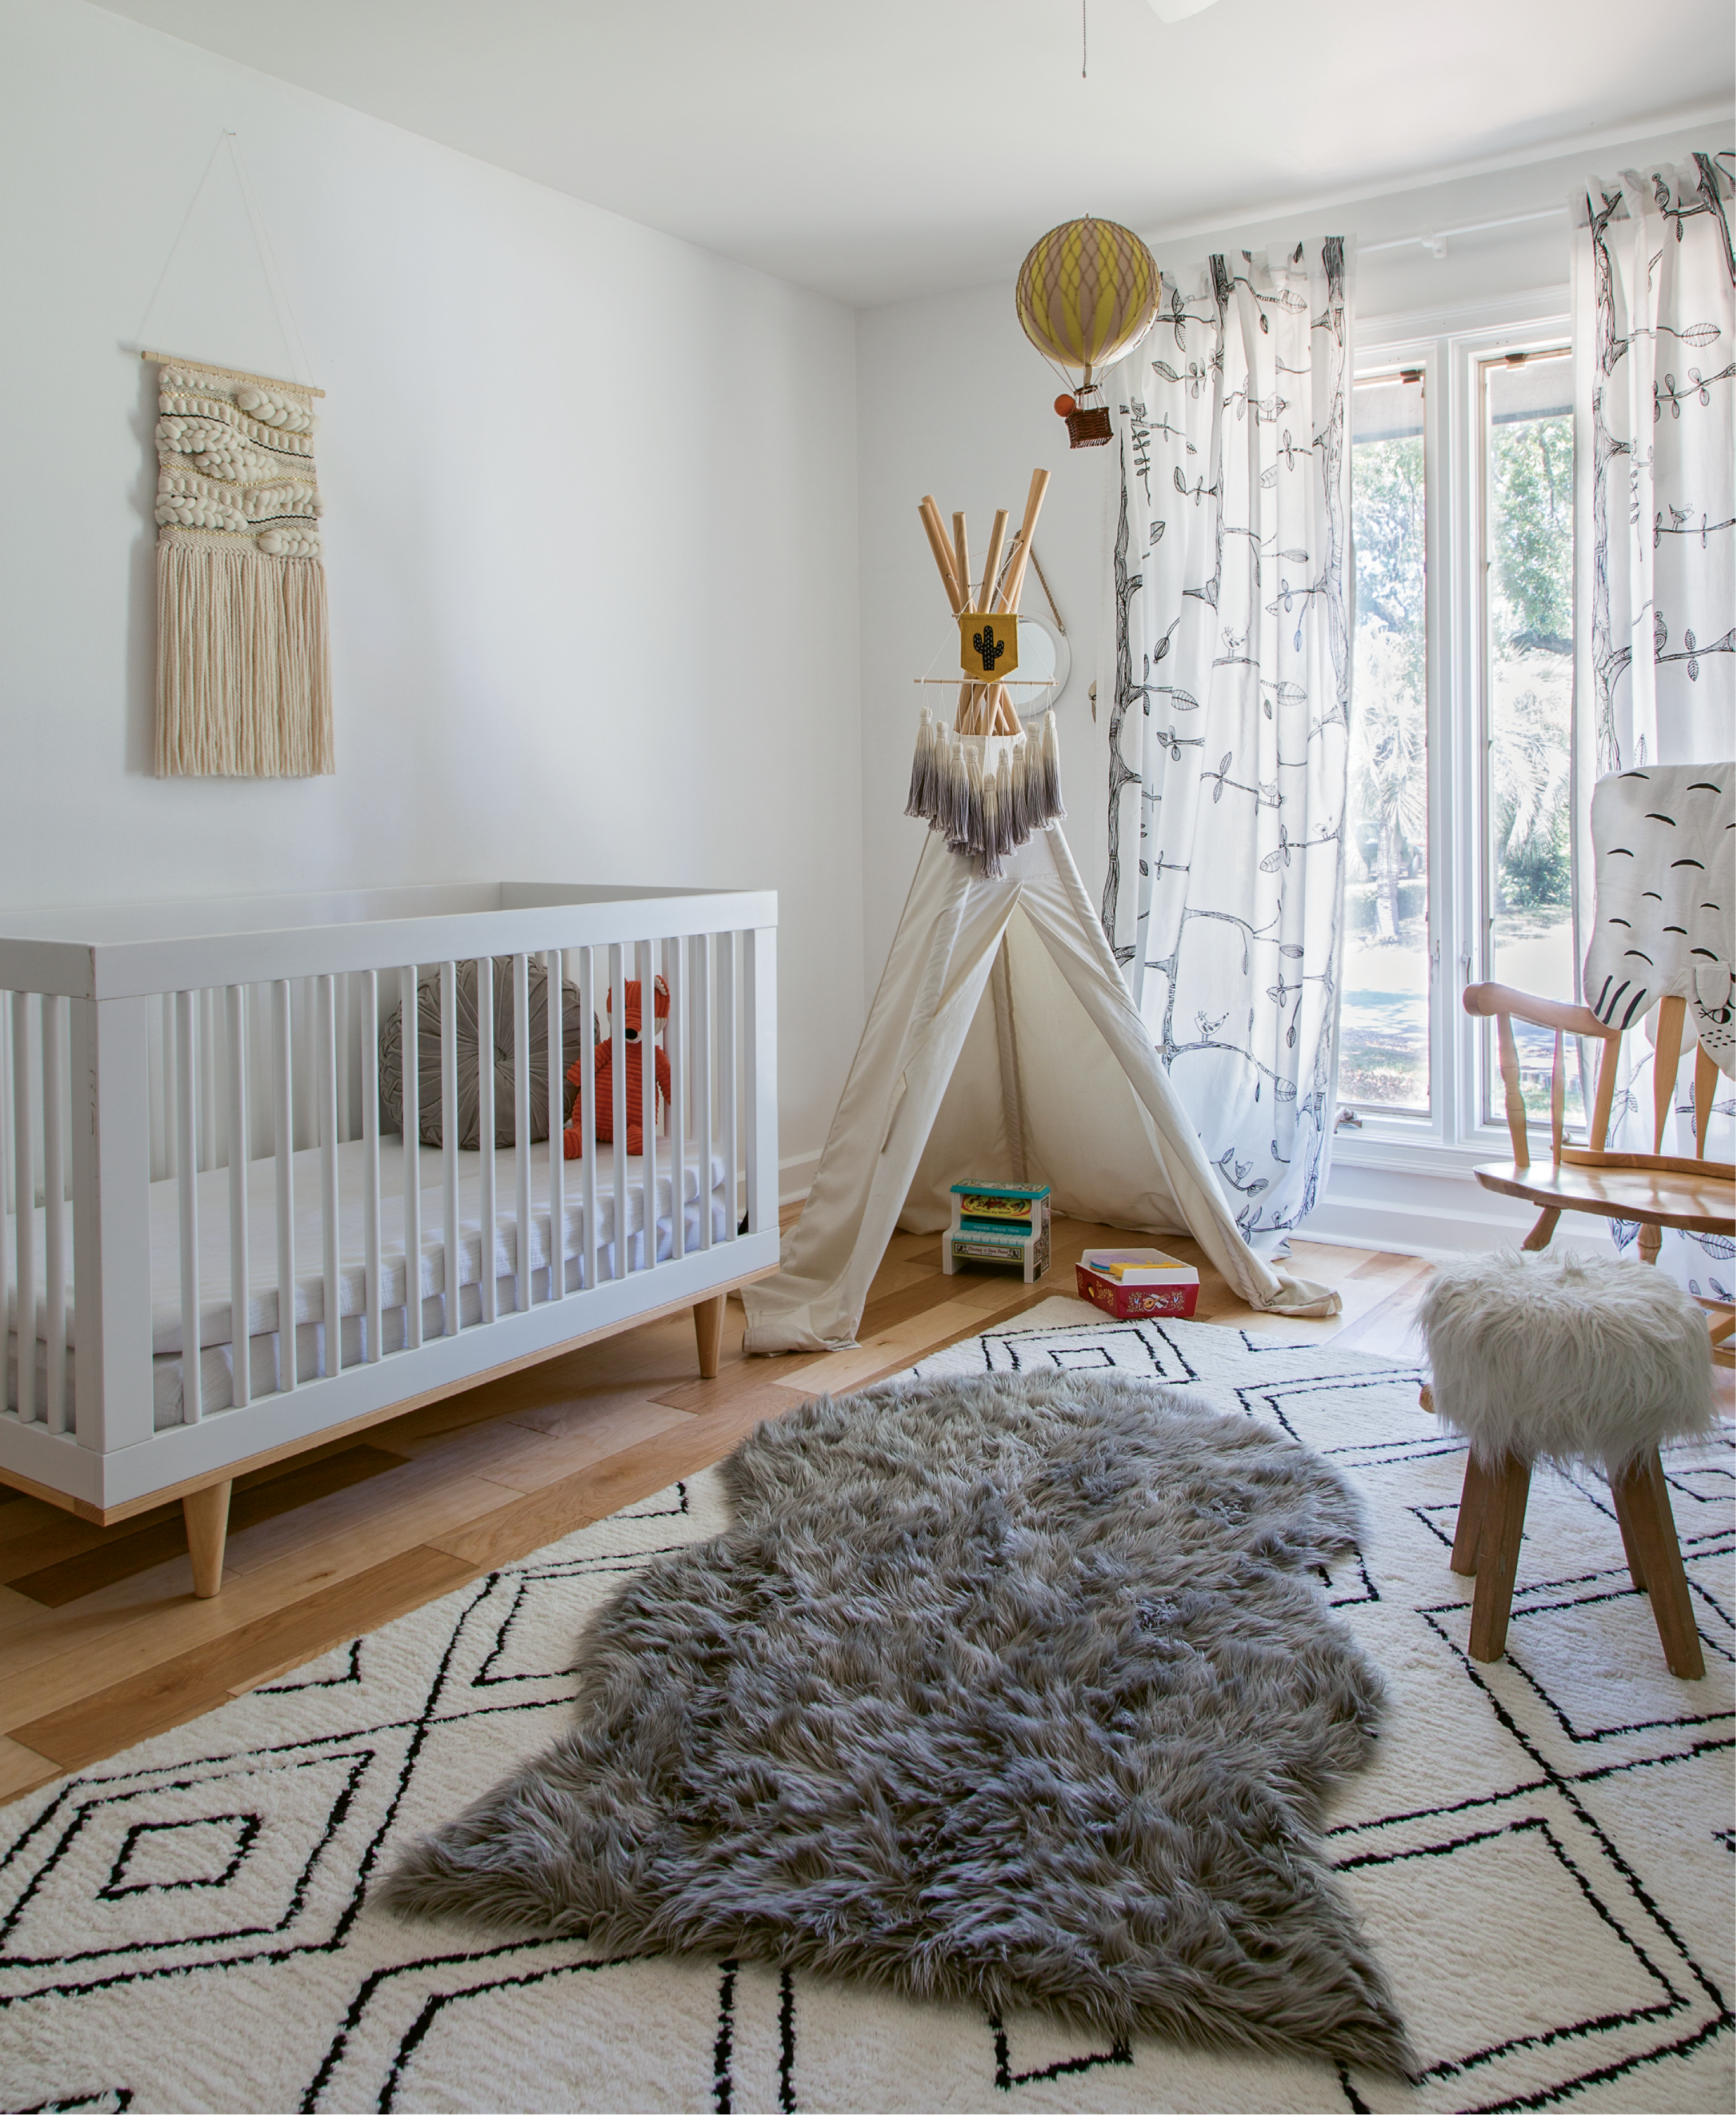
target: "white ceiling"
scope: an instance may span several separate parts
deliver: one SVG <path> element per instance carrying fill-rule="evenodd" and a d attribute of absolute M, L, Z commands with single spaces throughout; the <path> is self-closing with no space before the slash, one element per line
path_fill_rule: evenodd
<path fill-rule="evenodd" d="M 1611 0 L 1226 0 L 1168 26 L 1141 0 L 1089 0 L 1089 77 L 1080 79 L 1080 0 L 104 0 L 122 14 L 621 214 L 852 303 L 868 306 L 1009 275 L 1037 233 L 1084 211 L 1126 221 L 1149 235 L 1245 220 L 1292 202 L 1398 189 L 1459 166 L 1523 159 L 1589 134 L 1659 132 L 1736 90 L 1736 45 L 1729 0 L 1674 0 L 1666 13 Z"/>

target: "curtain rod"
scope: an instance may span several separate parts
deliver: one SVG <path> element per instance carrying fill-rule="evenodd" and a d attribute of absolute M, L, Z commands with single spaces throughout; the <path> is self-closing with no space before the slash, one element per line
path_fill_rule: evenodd
<path fill-rule="evenodd" d="M 1566 215 L 1570 210 L 1565 203 L 1517 215 L 1436 231 L 1431 231 L 1375 243 L 1357 245 L 1357 256 L 1363 256 L 1418 245 L 1429 250 L 1437 259 L 1445 256 L 1448 240 Z"/>

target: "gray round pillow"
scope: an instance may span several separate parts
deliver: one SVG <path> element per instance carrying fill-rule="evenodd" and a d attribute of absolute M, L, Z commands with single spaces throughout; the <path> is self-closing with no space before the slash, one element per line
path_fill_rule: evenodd
<path fill-rule="evenodd" d="M 473 1151 L 479 1145 L 479 1104 L 477 963 L 466 960 L 457 964 L 455 1025 L 458 1146 Z M 492 962 L 495 1144 L 502 1148 L 515 1143 L 515 1091 L 513 957 L 503 956 Z M 417 1019 L 420 1137 L 425 1145 L 442 1145 L 440 985 L 437 971 L 420 980 L 417 989 Z M 529 1087 L 531 1139 L 533 1143 L 548 1137 L 547 980 L 545 966 L 532 960 L 528 974 L 529 1034 L 532 1059 Z M 402 1056 L 403 1040 L 400 1008 L 394 1007 L 382 1024 L 380 1033 L 380 1096 L 383 1130 L 403 1130 Z M 577 986 L 562 980 L 562 1047 L 567 1066 L 577 1057 L 587 1029 Z M 570 1110 L 573 1090 L 564 1083 L 563 1122 Z"/>

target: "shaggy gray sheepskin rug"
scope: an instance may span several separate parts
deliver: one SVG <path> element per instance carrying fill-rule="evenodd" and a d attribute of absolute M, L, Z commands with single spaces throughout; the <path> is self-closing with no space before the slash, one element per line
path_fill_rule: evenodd
<path fill-rule="evenodd" d="M 1368 1760 L 1383 1698 L 1379 1677 L 1308 1576 L 1357 1538 L 1356 1502 L 1321 1459 L 1246 1418 L 1225 1418 L 1182 1391 L 1070 1373 L 888 1384 L 838 1401 L 822 1398 L 757 1430 L 725 1465 L 736 1519 L 727 1534 L 653 1561 L 593 1623 L 580 1649 L 578 1725 L 548 1754 L 409 1853 L 388 1883 L 387 1902 L 406 1913 L 470 1916 L 528 1933 L 582 1935 L 609 1953 L 700 1950 L 875 1981 L 909 1995 L 1049 2009 L 1116 2038 L 1142 2032 L 1403 2069 L 1404 2030 L 1315 1834 L 1329 1787 Z"/>

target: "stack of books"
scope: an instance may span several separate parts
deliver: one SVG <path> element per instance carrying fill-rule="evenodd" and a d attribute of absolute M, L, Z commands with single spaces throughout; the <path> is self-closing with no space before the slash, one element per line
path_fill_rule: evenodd
<path fill-rule="evenodd" d="M 960 1261 L 1020 1265 L 1026 1284 L 1046 1273 L 1050 1261 L 1050 1188 L 966 1181 L 951 1185 L 951 1220 L 943 1239 L 943 1272 L 952 1275 Z"/>
<path fill-rule="evenodd" d="M 1199 1275 L 1196 1268 L 1156 1249 L 1086 1249 L 1075 1269 L 1079 1295 L 1118 1319 L 1159 1315 L 1191 1317 L 1198 1298 Z"/>

